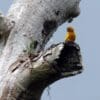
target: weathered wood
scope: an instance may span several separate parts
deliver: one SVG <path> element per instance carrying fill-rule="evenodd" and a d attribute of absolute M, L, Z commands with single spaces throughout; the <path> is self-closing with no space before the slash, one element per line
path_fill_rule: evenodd
<path fill-rule="evenodd" d="M 14 24 L 14 21 L 13 21 L 6 17 L 1 13 L 0 14 L 0 35 L 1 35 L 7 32 L 11 32 L 9 31 L 13 28 Z"/>
<path fill-rule="evenodd" d="M 76 75 L 82 72 L 82 65 L 81 60 L 80 49 L 78 45 L 74 43 L 59 43 L 61 44 L 54 45 L 50 47 L 50 48 L 45 51 L 41 53 L 35 58 L 34 59 L 34 55 L 31 55 L 31 58 L 28 58 L 24 59 L 20 58 L 19 61 L 15 62 L 12 66 L 10 66 L 9 72 L 6 77 L 5 82 L 3 81 L 4 90 L 3 93 L 4 95 L 1 96 L 1 100 L 6 100 L 6 96 L 7 98 L 7 100 L 39 100 L 41 96 L 43 91 L 47 86 L 56 81 L 62 78 Z"/>
<path fill-rule="evenodd" d="M 55 30 L 62 24 L 66 21 L 71 21 L 74 17 L 78 16 L 80 12 L 79 8 L 79 4 L 80 0 L 15 0 L 8 12 L 7 17 L 5 17 L 14 22 L 14 27 L 9 31 L 9 35 L 5 44 L 5 46 L 3 50 L 2 48 L 2 53 L 0 57 L 0 100 L 32 100 L 33 97 L 34 99 L 35 100 L 40 100 L 40 98 L 41 94 L 46 86 L 59 79 L 64 77 L 65 75 L 65 77 L 77 74 L 79 73 L 81 69 L 72 69 L 72 71 L 66 71 L 66 68 L 55 66 L 55 61 L 56 57 L 61 58 L 60 62 L 63 57 L 59 57 L 58 55 L 60 54 L 64 46 L 63 42 L 60 47 L 59 45 L 58 47 L 54 46 L 56 49 L 50 48 L 50 50 L 47 50 L 46 53 L 50 52 L 54 54 L 44 56 L 43 51 L 44 48 L 46 44 L 52 36 Z M 79 55 L 75 58 L 80 62 L 77 63 L 81 63 Z M 75 59 L 72 58 L 75 56 L 71 55 L 71 54 L 69 55 L 74 56 L 71 58 L 72 59 L 68 58 L 69 59 L 73 62 Z M 70 63 L 68 69 L 69 67 L 74 64 Z M 77 54 L 81 51 L 79 50 L 78 52 L 77 50 Z M 3 30 L 6 31 L 7 27 Z M 66 62 L 62 62 L 63 65 Z M 50 81 L 47 79 L 51 78 Z M 33 95 L 32 94 L 31 96 L 32 92 L 34 92 Z M 1 45 L 0 45 L 1 48 L 3 46 Z M 55 51 L 51 50 L 56 50 L 56 53 Z M 74 47 L 77 48 L 77 46 Z M 2 40 L 1 43 L 2 45 Z"/>
<path fill-rule="evenodd" d="M 6 43 L 6 41 L 12 28 L 14 27 L 14 21 L 13 21 L 6 17 L 1 13 L 0 14 L 0 54 L 1 54 L 4 47 Z"/>

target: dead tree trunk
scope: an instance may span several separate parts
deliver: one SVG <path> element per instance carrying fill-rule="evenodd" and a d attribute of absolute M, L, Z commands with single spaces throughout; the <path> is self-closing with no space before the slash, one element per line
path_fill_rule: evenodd
<path fill-rule="evenodd" d="M 47 50 L 43 50 L 46 44 L 52 36 L 54 32 L 58 27 L 59 26 L 66 21 L 71 21 L 74 17 L 78 16 L 80 12 L 79 8 L 79 4 L 80 0 L 15 0 L 8 12 L 7 16 L 2 16 L 4 15 L 0 14 L 0 100 L 40 100 L 41 95 L 46 87 L 56 81 L 62 78 L 75 75 L 82 72 L 82 68 L 80 50 L 79 46 L 75 43 L 59 43 L 55 45 L 53 45 L 49 48 Z"/>

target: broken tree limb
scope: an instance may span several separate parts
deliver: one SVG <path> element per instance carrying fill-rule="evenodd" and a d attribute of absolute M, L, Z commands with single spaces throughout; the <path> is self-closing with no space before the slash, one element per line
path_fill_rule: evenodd
<path fill-rule="evenodd" d="M 11 30 L 7 39 L 7 41 L 2 52 L 1 51 L 0 62 L 0 100 L 32 100 L 32 99 L 36 100 L 40 100 L 40 97 L 45 87 L 50 83 L 52 83 L 60 78 L 56 77 L 60 75 L 60 77 L 69 76 L 77 74 L 81 71 L 78 71 L 77 67 L 75 67 L 75 70 L 73 66 L 77 62 L 72 63 L 70 63 L 76 59 L 72 58 L 76 57 L 77 60 L 81 56 L 73 56 L 71 52 L 69 51 L 74 52 L 73 48 L 69 50 L 69 48 L 65 49 L 68 51 L 67 54 L 70 60 L 68 60 L 68 73 L 64 73 L 66 72 L 66 67 L 62 66 L 58 62 L 62 61 L 62 65 L 67 63 L 67 59 L 62 60 L 63 56 L 58 57 L 59 53 L 60 55 L 60 50 L 63 48 L 64 44 L 60 44 L 62 45 L 56 49 L 57 55 L 55 55 L 56 53 L 51 54 L 47 52 L 54 52 L 55 49 L 51 48 L 44 53 L 44 48 L 46 44 L 52 36 L 55 30 L 62 24 L 66 21 L 72 20 L 74 17 L 78 16 L 80 12 L 79 8 L 79 4 L 80 0 L 15 0 L 11 7 L 10 8 L 7 15 L 7 18 L 14 21 L 15 23 L 14 27 Z M 52 82 L 48 82 L 47 79 L 51 78 Z M 73 54 L 77 54 L 78 51 L 75 48 L 75 53 Z M 41 59 L 36 60 L 38 56 Z M 48 70 L 47 71 L 43 69 L 45 69 L 45 66 Z M 55 59 L 56 57 L 60 58 L 62 59 Z M 55 80 L 54 81 L 53 76 L 55 76 Z M 29 59 L 31 58 L 29 57 L 33 58 L 35 59 Z M 53 70 L 55 72 L 52 74 Z M 41 86 L 41 82 L 42 84 L 42 89 Z M 41 53 L 43 52 L 44 54 Z M 59 67 L 57 66 L 60 65 Z M 71 73 L 73 72 L 74 74 Z"/>
<path fill-rule="evenodd" d="M 24 59 L 22 58 L 10 67 L 9 72 L 11 73 L 9 73 L 6 78 L 9 79 L 5 81 L 5 85 L 4 87 L 6 91 L 4 91 L 4 94 L 6 95 L 2 95 L 1 100 L 6 100 L 6 98 L 8 98 L 7 100 L 40 100 L 40 98 L 44 89 L 51 84 L 56 81 L 62 78 L 76 75 L 82 72 L 83 68 L 81 61 L 80 49 L 78 45 L 75 43 L 70 42 L 68 43 L 60 43 L 52 46 L 48 49 L 39 54 L 35 59 L 33 54 L 33 57 Z M 10 84 L 14 83 L 13 84 L 13 85 Z"/>

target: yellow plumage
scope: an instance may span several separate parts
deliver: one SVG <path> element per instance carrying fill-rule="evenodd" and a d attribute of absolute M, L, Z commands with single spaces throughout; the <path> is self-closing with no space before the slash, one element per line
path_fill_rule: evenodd
<path fill-rule="evenodd" d="M 65 42 L 69 41 L 74 42 L 76 38 L 76 35 L 73 28 L 72 27 L 68 27 L 67 30 L 67 32 L 65 38 Z"/>

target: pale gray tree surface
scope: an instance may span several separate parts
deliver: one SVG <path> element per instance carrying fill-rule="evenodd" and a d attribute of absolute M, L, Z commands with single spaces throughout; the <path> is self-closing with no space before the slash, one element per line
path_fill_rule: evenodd
<path fill-rule="evenodd" d="M 47 50 L 43 50 L 46 44 L 52 36 L 52 35 L 57 28 L 66 21 L 70 22 L 74 19 L 73 18 L 78 16 L 80 12 L 79 5 L 80 0 L 26 0 L 15 0 L 11 6 L 8 12 L 7 17 L 0 13 L 0 100 L 40 100 L 41 95 L 44 89 L 49 85 L 59 79 L 70 76 L 73 76 L 82 72 L 82 67 L 80 50 L 79 46 L 75 43 L 71 42 L 72 43 L 60 43 L 53 45 L 49 48 Z"/>

